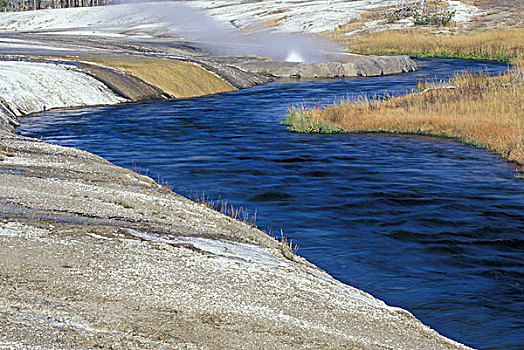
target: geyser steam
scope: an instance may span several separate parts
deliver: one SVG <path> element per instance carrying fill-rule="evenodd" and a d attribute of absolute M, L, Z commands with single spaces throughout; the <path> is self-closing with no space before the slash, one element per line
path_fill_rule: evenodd
<path fill-rule="evenodd" d="M 293 49 L 287 57 L 286 57 L 285 61 L 288 62 L 304 62 L 304 60 L 301 55 L 294 50 Z"/>
<path fill-rule="evenodd" d="M 126 20 L 126 22 L 133 21 L 133 17 L 138 17 L 139 23 L 144 24 L 154 24 L 167 29 L 175 36 L 187 41 L 196 46 L 205 49 L 215 55 L 225 55 L 234 56 L 253 55 L 264 56 L 283 61 L 308 62 L 319 62 L 325 60 L 325 56 L 342 50 L 330 41 L 300 34 L 283 34 L 264 28 L 252 28 L 249 32 L 241 31 L 230 23 L 219 22 L 204 12 L 178 2 L 158 2 L 146 3 L 142 2 L 119 6 L 113 10 L 118 11 Z"/>

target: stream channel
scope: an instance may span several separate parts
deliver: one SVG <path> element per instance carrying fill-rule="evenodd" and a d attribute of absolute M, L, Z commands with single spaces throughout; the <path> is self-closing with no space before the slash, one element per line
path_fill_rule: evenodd
<path fill-rule="evenodd" d="M 138 169 L 142 173 L 169 183 L 177 193 L 187 196 L 204 194 L 214 200 L 219 198 L 238 208 L 247 208 L 252 215 L 256 209 L 256 226 L 280 237 L 280 231 L 299 246 L 298 253 L 343 282 L 366 291 L 390 304 L 407 309 L 426 324 L 448 337 L 479 349 L 522 349 L 524 345 L 524 180 L 515 178 L 516 169 L 493 153 L 449 140 L 424 137 L 375 134 L 301 134 L 289 132 L 281 123 L 290 103 L 332 102 L 336 98 L 389 93 L 395 95 L 416 88 L 418 82 L 427 78 L 444 79 L 454 72 L 464 70 L 498 72 L 507 70 L 506 64 L 477 61 L 432 59 L 419 61 L 419 72 L 372 78 L 278 82 L 234 92 L 191 99 L 159 100 L 124 105 L 50 111 L 22 119 L 21 134 L 95 153 L 120 166 Z"/>

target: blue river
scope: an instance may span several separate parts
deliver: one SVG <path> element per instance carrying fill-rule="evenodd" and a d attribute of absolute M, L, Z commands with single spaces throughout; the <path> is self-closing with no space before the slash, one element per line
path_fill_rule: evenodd
<path fill-rule="evenodd" d="M 343 282 L 364 290 L 392 305 L 407 309 L 426 324 L 452 339 L 479 349 L 524 349 L 524 180 L 515 178 L 516 169 L 496 154 L 450 140 L 424 137 L 377 134 L 301 134 L 289 132 L 281 123 L 291 103 L 329 103 L 340 98 L 353 98 L 359 95 L 395 95 L 407 92 L 426 79 L 444 79 L 461 70 L 499 72 L 508 70 L 505 64 L 476 61 L 432 59 L 419 61 L 420 71 L 411 73 L 373 78 L 278 82 L 234 92 L 191 99 L 159 100 L 113 106 L 51 111 L 24 118 L 20 133 L 56 143 L 90 151 L 124 167 L 134 168 L 170 184 L 176 192 L 186 196 L 205 195 L 214 200 L 219 198 L 256 215 L 256 225 L 276 236 L 282 232 L 300 246 L 298 253 Z"/>

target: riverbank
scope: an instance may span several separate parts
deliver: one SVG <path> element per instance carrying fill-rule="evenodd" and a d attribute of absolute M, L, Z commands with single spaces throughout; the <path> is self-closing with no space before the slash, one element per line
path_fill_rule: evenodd
<path fill-rule="evenodd" d="M 497 1 L 456 1 L 438 2 L 434 5 L 429 2 L 426 8 L 422 9 L 420 3 L 404 2 L 395 6 L 386 6 L 369 11 L 358 18 L 344 25 L 326 32 L 324 34 L 342 45 L 350 52 L 362 54 L 403 55 L 422 58 L 453 58 L 491 60 L 519 64 L 524 64 L 524 44 L 521 38 L 524 34 L 524 1 L 495 0 Z M 429 23 L 430 17 L 439 22 L 434 24 Z M 428 20 L 421 21 L 422 12 Z"/>
<path fill-rule="evenodd" d="M 524 44 L 522 38 L 524 34 L 524 28 L 495 29 L 462 33 L 454 35 L 435 33 L 429 30 L 416 30 L 370 33 L 372 34 L 355 36 L 348 45 L 350 51 L 362 54 L 403 55 L 407 55 L 411 57 L 428 58 L 432 57 L 489 60 L 505 62 L 513 64 L 524 64 Z"/>
<path fill-rule="evenodd" d="M 314 47 L 317 41 L 298 35 L 284 37 L 277 33 L 246 37 L 232 26 L 215 22 L 186 6 L 171 2 L 160 2 L 83 8 L 51 9 L 13 13 L 0 13 L 0 46 L 3 50 L 0 59 L 2 67 L 0 114 L 1 124 L 15 126 L 17 117 L 50 109 L 129 102 L 160 98 L 185 98 L 225 92 L 251 87 L 280 78 L 327 78 L 397 74 L 417 70 L 416 64 L 408 57 L 369 56 L 346 54 L 334 47 L 332 51 L 324 52 L 331 45 L 326 41 L 324 49 Z M 188 19 L 202 20 L 202 29 L 188 30 Z M 229 44 L 217 42 L 217 36 L 225 37 Z M 307 51 L 299 52 L 294 43 L 298 42 Z M 276 52 L 269 43 L 278 43 Z M 109 22 L 101 24 L 101 17 Z M 62 80 L 51 77 L 64 76 Z"/>
<path fill-rule="evenodd" d="M 290 130 L 301 132 L 353 132 L 362 133 L 371 132 L 413 134 L 457 139 L 461 142 L 494 151 L 504 158 L 522 167 L 524 163 L 524 126 L 521 120 L 524 110 L 524 79 L 520 71 L 513 71 L 501 76 L 467 75 L 455 76 L 445 88 L 432 89 L 436 86 L 419 86 L 420 91 L 404 96 L 390 98 L 383 101 L 369 100 L 365 98 L 358 102 L 344 101 L 325 108 L 311 108 L 303 106 L 297 106 L 291 109 L 288 118 L 283 123 L 289 126 Z"/>
<path fill-rule="evenodd" d="M 0 134 L 2 149 L 0 165 L 0 203 L 1 211 L 0 236 L 1 292 L 3 321 L 0 331 L 0 346 L 86 349 L 96 347 L 136 349 L 147 347 L 222 349 L 227 348 L 271 349 L 286 346 L 297 348 L 325 347 L 340 348 L 466 349 L 466 347 L 443 337 L 421 323 L 406 311 L 388 306 L 369 295 L 339 282 L 294 254 L 287 247 L 255 228 L 177 195 L 146 177 L 114 165 L 89 153 L 11 134 Z"/>

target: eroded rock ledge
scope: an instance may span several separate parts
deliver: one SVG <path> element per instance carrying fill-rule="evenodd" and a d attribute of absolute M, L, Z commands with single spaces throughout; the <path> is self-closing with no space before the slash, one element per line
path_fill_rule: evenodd
<path fill-rule="evenodd" d="M 370 77 L 404 73 L 414 71 L 418 68 L 415 62 L 407 56 L 366 56 L 353 55 L 345 57 L 340 57 L 338 61 L 334 61 L 319 63 L 281 62 L 263 58 L 251 57 L 245 58 L 239 57 L 235 59 L 228 58 L 224 59 L 231 65 L 255 74 L 277 78 L 304 78 L 308 79 L 317 78 L 363 77 Z"/>

